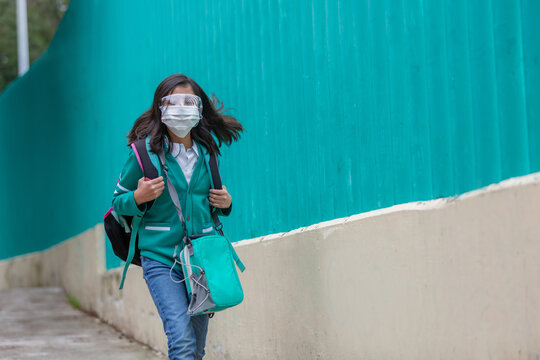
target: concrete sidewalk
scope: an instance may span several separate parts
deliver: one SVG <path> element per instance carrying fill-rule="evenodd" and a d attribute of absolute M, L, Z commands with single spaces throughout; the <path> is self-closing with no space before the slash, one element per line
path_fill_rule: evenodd
<path fill-rule="evenodd" d="M 76 359 L 109 360 L 166 359 L 166 356 L 128 338 L 105 323 L 76 309 L 68 302 L 63 289 L 56 287 L 45 287 L 41 288 L 19 288 L 0 291 L 0 359 L 6 360 L 33 359 L 50 359 L 59 360 Z"/>

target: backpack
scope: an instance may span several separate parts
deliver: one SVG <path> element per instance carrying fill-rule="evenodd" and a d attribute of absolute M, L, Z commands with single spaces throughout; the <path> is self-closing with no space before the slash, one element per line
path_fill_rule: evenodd
<path fill-rule="evenodd" d="M 124 261 L 127 261 L 128 257 L 132 226 L 133 220 L 133 216 L 127 216 L 116 214 L 111 206 L 104 217 L 104 225 L 106 234 L 112 246 L 113 251 L 115 255 Z M 152 163 L 147 151 L 145 139 L 140 139 L 131 144 L 131 146 L 136 155 L 137 159 L 145 177 L 151 179 L 158 177 L 158 171 Z M 136 234 L 135 243 L 135 253 L 131 262 L 133 265 L 141 266 L 140 253 L 138 246 L 138 234 Z M 147 202 L 147 212 L 153 204 L 154 200 Z M 117 184 L 120 180 L 119 177 Z"/>

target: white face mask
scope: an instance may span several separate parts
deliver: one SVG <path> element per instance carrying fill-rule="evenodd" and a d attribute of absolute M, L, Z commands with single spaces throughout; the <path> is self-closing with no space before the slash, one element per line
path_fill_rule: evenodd
<path fill-rule="evenodd" d="M 162 112 L 161 121 L 176 135 L 183 138 L 190 132 L 190 130 L 198 124 L 201 116 L 200 115 L 198 107 L 194 106 L 172 105 L 162 106 L 160 108 Z"/>

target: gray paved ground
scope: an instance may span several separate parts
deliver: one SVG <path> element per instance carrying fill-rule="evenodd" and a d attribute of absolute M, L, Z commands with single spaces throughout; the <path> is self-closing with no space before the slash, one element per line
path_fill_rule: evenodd
<path fill-rule="evenodd" d="M 63 289 L 54 287 L 26 288 L 4 290 L 0 291 L 0 360 L 38 359 L 67 360 L 67 359 L 118 360 L 166 359 L 167 357 L 150 349 L 139 343 L 126 337 L 105 323 L 74 308 L 68 303 Z"/>

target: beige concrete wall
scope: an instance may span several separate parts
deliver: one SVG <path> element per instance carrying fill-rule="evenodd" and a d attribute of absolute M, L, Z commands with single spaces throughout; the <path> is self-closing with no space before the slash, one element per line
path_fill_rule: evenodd
<path fill-rule="evenodd" d="M 240 275 L 245 291 L 245 301 L 235 308 L 219 313 L 211 320 L 207 346 L 208 359 L 518 359 L 536 359 L 540 354 L 540 172 L 523 177 L 511 179 L 458 197 L 405 204 L 322 223 L 292 231 L 239 242 L 235 246 L 247 269 Z M 105 272 L 103 265 L 103 229 L 99 226 L 46 252 L 0 262 L 0 287 L 62 284 L 71 294 L 88 297 L 84 306 L 129 334 L 166 353 L 166 342 L 160 321 L 138 267 L 130 266 L 123 291 L 118 290 L 121 268 Z"/>

